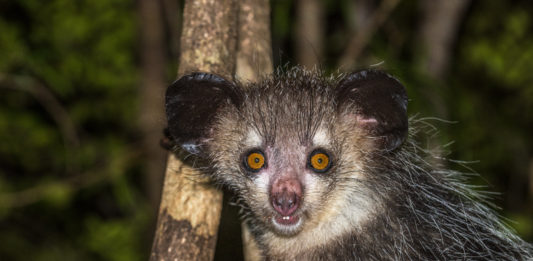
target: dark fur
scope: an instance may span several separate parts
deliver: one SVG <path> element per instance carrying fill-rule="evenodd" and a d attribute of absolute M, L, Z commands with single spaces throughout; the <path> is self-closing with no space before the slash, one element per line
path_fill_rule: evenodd
<path fill-rule="evenodd" d="M 430 155 L 418 147 L 414 138 L 417 134 L 417 120 L 411 120 L 408 134 L 406 113 L 407 99 L 403 86 L 387 74 L 377 71 L 362 71 L 353 74 L 325 77 L 319 72 L 295 68 L 246 85 L 226 80 L 219 76 L 203 73 L 190 74 L 175 82 L 167 92 L 167 110 L 170 140 L 187 151 L 207 159 L 214 179 L 236 192 L 243 217 L 267 259 L 280 260 L 529 260 L 533 258 L 533 247 L 510 232 L 483 202 L 484 198 L 465 184 L 464 174 L 439 168 L 425 161 Z M 299 214 L 311 223 L 336 222 L 335 216 L 320 221 L 320 213 L 330 213 L 332 205 L 340 200 L 349 200 L 347 210 L 361 211 L 369 216 L 355 227 L 327 237 L 329 239 L 316 247 L 297 246 L 285 249 L 291 237 L 298 237 L 302 232 L 289 236 L 277 235 L 269 221 L 272 210 L 263 201 L 266 196 L 256 185 L 258 177 L 243 170 L 241 156 L 247 148 L 246 138 L 250 130 L 257 132 L 262 142 L 260 147 L 270 151 L 271 162 L 280 166 L 293 166 L 314 148 L 313 138 L 321 128 L 329 130 L 332 137 L 327 146 L 334 158 L 334 167 L 325 175 L 313 176 L 318 195 L 306 195 Z M 376 202 L 369 211 L 364 202 Z"/>

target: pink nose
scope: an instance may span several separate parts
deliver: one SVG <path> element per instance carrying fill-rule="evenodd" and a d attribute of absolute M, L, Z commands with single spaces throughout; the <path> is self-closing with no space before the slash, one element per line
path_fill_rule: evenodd
<path fill-rule="evenodd" d="M 285 216 L 289 216 L 293 214 L 298 208 L 300 204 L 302 192 L 300 182 L 296 179 L 287 179 L 281 180 L 281 179 L 275 181 L 271 189 L 271 203 L 273 207 L 280 215 Z"/>

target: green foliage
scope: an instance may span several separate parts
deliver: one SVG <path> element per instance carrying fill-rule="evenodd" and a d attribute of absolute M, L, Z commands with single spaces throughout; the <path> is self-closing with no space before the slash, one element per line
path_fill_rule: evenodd
<path fill-rule="evenodd" d="M 152 234 L 146 232 L 150 219 L 149 210 L 140 185 L 135 182 L 138 175 L 134 159 L 138 156 L 136 132 L 137 103 L 136 25 L 134 2 L 121 0 L 76 1 L 64 0 L 40 1 L 23 0 L 10 2 L 0 1 L 0 150 L 0 242 L 0 260 L 145 260 L 150 247 L 141 246 Z M 57 111 L 48 111 L 53 102 L 42 98 L 42 89 L 49 91 L 67 114 L 67 118 L 58 117 Z M 69 138 L 63 126 L 74 125 L 74 138 Z"/>
<path fill-rule="evenodd" d="M 471 25 L 476 33 L 467 39 L 463 50 L 465 62 L 478 70 L 482 70 L 488 76 L 498 80 L 503 88 L 509 88 L 530 95 L 525 99 L 533 99 L 531 89 L 533 82 L 533 76 L 530 69 L 533 64 L 533 46 L 530 45 L 533 40 L 530 32 L 533 25 L 528 12 L 522 9 L 510 10 L 506 19 L 498 20 L 489 19 L 486 15 L 473 18 Z M 497 33 L 497 39 L 490 36 Z"/>
<path fill-rule="evenodd" d="M 57 209 L 61 209 L 68 205 L 70 200 L 72 199 L 72 193 L 73 193 L 72 189 L 68 184 L 56 183 L 52 183 L 50 184 L 46 184 L 43 193 L 43 199 L 46 204 Z"/>
<path fill-rule="evenodd" d="M 134 249 L 138 249 L 142 247 L 139 243 L 139 236 L 144 233 L 142 226 L 146 224 L 146 214 L 144 217 L 140 215 L 129 220 L 117 220 L 111 221 L 105 220 L 95 217 L 90 217 L 85 220 L 85 230 L 81 239 L 81 244 L 88 247 L 89 250 L 95 253 L 98 253 L 99 257 L 104 260 L 122 261 L 146 260 L 146 256 L 142 256 Z"/>
<path fill-rule="evenodd" d="M 456 140 L 454 157 L 469 160 L 481 160 L 475 167 L 494 188 L 503 192 L 502 199 L 512 216 L 521 218 L 517 223 L 511 222 L 518 232 L 529 239 L 533 238 L 532 221 L 533 207 L 525 201 L 524 206 L 518 202 L 524 202 L 523 195 L 527 195 L 527 177 L 532 156 L 533 141 L 531 134 L 533 127 L 533 76 L 531 72 L 533 65 L 533 22 L 530 15 L 531 5 L 524 3 L 513 6 L 501 1 L 488 1 L 476 6 L 466 23 L 466 29 L 458 44 L 459 48 L 453 73 L 454 78 L 450 82 L 454 87 L 449 93 L 450 110 L 454 118 L 462 122 L 461 127 L 451 131 Z M 529 219 L 524 217 L 529 215 Z"/>

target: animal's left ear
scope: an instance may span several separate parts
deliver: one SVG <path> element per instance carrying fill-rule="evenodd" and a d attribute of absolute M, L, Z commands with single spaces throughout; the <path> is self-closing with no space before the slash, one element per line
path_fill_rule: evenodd
<path fill-rule="evenodd" d="M 224 107 L 231 106 L 239 107 L 241 96 L 235 83 L 215 74 L 200 72 L 196 72 L 184 76 L 169 86 L 166 92 L 166 112 L 168 120 L 168 137 L 172 139 L 172 142 L 189 152 L 201 156 L 205 156 L 206 152 L 203 145 L 211 138 L 214 123 L 218 114 Z"/>
<path fill-rule="evenodd" d="M 357 124 L 371 135 L 378 139 L 377 144 L 379 148 L 389 151 L 393 150 L 400 146 L 405 140 L 407 135 L 408 129 L 407 107 L 408 99 L 404 86 L 397 80 L 386 73 L 381 71 L 365 70 L 347 75 L 339 83 L 337 87 L 337 100 L 340 110 L 348 111 L 349 116 L 355 117 Z"/>

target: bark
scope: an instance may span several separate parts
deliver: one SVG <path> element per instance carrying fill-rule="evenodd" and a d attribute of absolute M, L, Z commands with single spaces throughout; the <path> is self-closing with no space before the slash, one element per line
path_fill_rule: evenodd
<path fill-rule="evenodd" d="M 237 18 L 238 8 L 236 0 L 201 0 L 193 1 L 187 0 L 185 4 L 183 18 L 183 24 L 180 47 L 181 51 L 178 75 L 195 70 L 204 71 L 208 71 L 220 74 L 230 78 L 234 73 L 235 67 L 235 57 L 237 38 Z"/>
<path fill-rule="evenodd" d="M 261 75 L 270 74 L 273 70 L 270 25 L 270 8 L 269 1 L 265 0 L 241 0 L 239 8 L 239 35 L 236 73 L 237 77 L 242 80 L 257 80 Z"/>
<path fill-rule="evenodd" d="M 139 123 L 143 138 L 142 142 L 143 146 L 143 153 L 146 160 L 145 183 L 145 187 L 149 200 L 155 211 L 160 200 L 161 189 L 165 167 L 166 153 L 159 145 L 165 118 L 162 104 L 164 104 L 164 91 L 166 87 L 165 70 L 167 62 L 164 50 L 165 46 L 163 24 L 161 17 L 161 6 L 159 1 L 147 0 L 141 0 L 138 5 L 140 18 L 141 50 L 141 76 L 142 74 L 140 93 L 140 112 Z"/>
<path fill-rule="evenodd" d="M 469 0 L 421 0 L 422 18 L 420 32 L 420 36 L 423 47 L 425 53 L 421 68 L 425 68 L 428 74 L 434 78 L 442 80 L 448 67 L 454 42 L 456 38 L 461 20 L 470 2 Z"/>
<path fill-rule="evenodd" d="M 254 81 L 263 75 L 271 73 L 273 69 L 270 26 L 270 6 L 268 0 L 241 0 L 240 4 L 239 23 L 239 40 L 238 45 L 236 74 L 238 78 L 244 81 Z M 250 261 L 261 260 L 260 252 L 246 225 L 243 222 L 242 227 L 243 248 L 245 260 Z"/>
<path fill-rule="evenodd" d="M 150 260 L 213 260 L 221 209 L 222 192 L 218 190 L 196 170 L 183 163 L 172 154 L 168 160 L 158 221 Z M 180 47 L 181 53 L 178 75 L 193 71 L 203 71 L 217 73 L 229 78 L 234 73 L 237 30 L 237 19 L 235 15 L 237 11 L 236 0 L 187 0 L 184 7 L 183 24 Z"/>
<path fill-rule="evenodd" d="M 311 68 L 320 63 L 323 53 L 323 45 L 325 36 L 324 33 L 324 27 L 325 23 L 323 17 L 323 12 L 324 8 L 322 4 L 322 0 L 299 0 L 297 3 L 296 13 L 295 44 L 296 57 L 298 64 L 305 66 L 303 67 Z"/>

